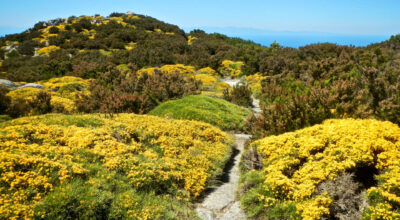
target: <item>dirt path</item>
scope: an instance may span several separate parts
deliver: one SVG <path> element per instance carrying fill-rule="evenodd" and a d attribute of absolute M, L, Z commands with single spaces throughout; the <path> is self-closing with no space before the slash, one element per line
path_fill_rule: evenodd
<path fill-rule="evenodd" d="M 250 136 L 245 134 L 236 134 L 234 135 L 237 146 L 231 169 L 227 173 L 228 175 L 223 184 L 210 193 L 203 201 L 196 209 L 196 212 L 199 217 L 204 220 L 220 220 L 224 219 L 229 220 L 238 220 L 247 219 L 240 207 L 240 202 L 235 199 L 235 192 L 238 188 L 239 174 L 239 162 L 244 148 L 244 144 L 246 140 L 250 138 Z"/>
<path fill-rule="evenodd" d="M 250 138 L 250 135 L 242 134 L 234 134 L 235 142 L 236 140 L 237 147 L 234 151 L 233 156 L 229 162 L 225 170 L 225 176 L 222 178 L 223 184 L 219 186 L 209 193 L 201 203 L 197 205 L 196 212 L 199 217 L 204 220 L 241 220 L 246 219 L 246 214 L 240 209 L 240 202 L 235 197 L 235 193 L 238 187 L 240 173 L 239 172 L 239 164 L 246 140 Z M 260 114 L 261 110 L 259 104 L 259 100 L 253 97 L 253 107 L 252 109 L 255 114 Z M 237 79 L 230 79 L 226 78 L 221 81 L 228 83 L 231 86 L 237 85 L 241 81 Z"/>

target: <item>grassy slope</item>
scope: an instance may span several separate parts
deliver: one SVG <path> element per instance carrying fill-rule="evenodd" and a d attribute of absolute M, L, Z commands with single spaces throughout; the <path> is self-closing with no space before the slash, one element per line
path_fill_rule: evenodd
<path fill-rule="evenodd" d="M 188 96 L 178 100 L 169 101 L 161 104 L 150 112 L 149 114 L 158 116 L 169 117 L 176 119 L 183 119 L 201 121 L 209 123 L 218 127 L 224 130 L 237 130 L 241 129 L 244 119 L 250 114 L 250 110 L 233 104 L 225 100 L 213 98 L 202 95 L 194 95 L 192 96 Z"/>

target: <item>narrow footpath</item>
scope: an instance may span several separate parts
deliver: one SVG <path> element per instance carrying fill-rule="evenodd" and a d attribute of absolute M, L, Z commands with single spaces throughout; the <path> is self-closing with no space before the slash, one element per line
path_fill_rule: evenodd
<path fill-rule="evenodd" d="M 234 134 L 235 141 L 237 146 L 234 152 L 234 156 L 230 162 L 232 165 L 229 170 L 226 171 L 227 177 L 222 185 L 213 190 L 210 194 L 208 194 L 200 204 L 197 204 L 196 212 L 199 217 L 204 220 L 243 220 L 247 218 L 245 214 L 240 207 L 240 203 L 235 196 L 238 185 L 240 173 L 239 172 L 239 164 L 242 153 L 244 149 L 244 143 L 252 136 L 245 134 Z M 253 107 L 252 109 L 255 114 L 259 114 L 261 112 L 258 100 L 253 97 Z M 240 81 L 235 79 L 227 79 L 223 80 L 232 86 L 236 85 Z"/>
<path fill-rule="evenodd" d="M 196 212 L 199 217 L 204 220 L 220 220 L 224 219 L 228 220 L 239 220 L 246 219 L 244 212 L 240 209 L 240 202 L 236 200 L 235 196 L 235 192 L 238 188 L 239 174 L 239 162 L 244 148 L 244 144 L 246 140 L 250 138 L 250 136 L 245 134 L 236 134 L 234 135 L 237 146 L 238 154 L 234 157 L 233 166 L 229 171 L 228 181 L 223 184 L 210 193 L 196 209 Z"/>

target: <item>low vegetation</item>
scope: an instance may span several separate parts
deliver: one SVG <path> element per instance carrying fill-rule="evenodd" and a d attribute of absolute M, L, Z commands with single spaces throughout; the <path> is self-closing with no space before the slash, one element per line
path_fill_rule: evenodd
<path fill-rule="evenodd" d="M 241 130 L 244 119 L 250 114 L 250 110 L 233 104 L 221 99 L 200 95 L 193 96 L 188 96 L 181 99 L 169 101 L 161 104 L 151 111 L 148 114 L 177 119 L 182 119 L 200 121 L 206 122 L 216 126 L 224 130 Z"/>
<path fill-rule="evenodd" d="M 269 219 L 400 219 L 400 96 L 400 35 L 392 36 L 389 40 L 364 47 L 344 46 L 327 43 L 319 43 L 297 48 L 285 48 L 274 42 L 269 47 L 216 33 L 208 34 L 199 29 L 186 33 L 178 27 L 147 16 L 130 13 L 113 13 L 106 17 L 97 15 L 63 18 L 39 22 L 27 31 L 0 38 L 0 78 L 9 80 L 0 85 L 0 219 L 193 219 L 192 202 L 214 183 L 231 153 L 231 139 L 221 130 L 251 133 L 254 141 L 245 152 L 241 165 L 242 173 L 240 191 L 242 205 L 250 218 Z M 251 114 L 252 96 L 260 99 L 262 113 Z M 232 87 L 223 81 L 222 77 L 240 79 L 243 85 Z M 39 84 L 22 88 L 28 82 Z"/>
<path fill-rule="evenodd" d="M 253 103 L 252 92 L 250 88 L 247 84 L 243 84 L 239 84 L 234 86 L 233 88 L 229 89 L 225 89 L 223 93 L 223 98 L 228 101 L 233 103 L 239 105 L 246 107 L 252 107 Z"/>
<path fill-rule="evenodd" d="M 90 94 L 89 87 L 92 80 L 87 80 L 77 77 L 65 76 L 63 77 L 59 77 L 48 80 L 36 82 L 36 84 L 41 85 L 44 87 L 43 89 L 30 87 L 14 89 L 15 90 L 2 90 L 5 97 L 0 105 L 0 112 L 8 114 L 14 117 L 17 117 L 29 115 L 42 114 L 52 112 L 73 114 L 77 112 L 77 107 L 75 103 L 78 94 L 83 94 L 87 95 Z M 38 110 L 39 102 L 42 105 L 47 105 L 47 107 L 41 106 L 42 110 Z M 16 82 L 16 84 L 26 84 L 21 82 Z"/>
<path fill-rule="evenodd" d="M 400 41 L 393 36 L 390 40 L 363 48 L 340 46 L 329 43 L 309 45 L 293 50 L 278 48 L 273 52 L 275 56 L 268 57 L 259 65 L 266 69 L 260 72 L 262 76 L 247 77 L 254 82 L 261 80 L 262 89 L 259 97 L 263 112 L 257 119 L 252 118 L 248 121 L 251 127 L 247 130 L 252 132 L 255 138 L 261 138 L 273 134 L 279 134 L 317 124 L 329 118 L 373 118 L 390 121 L 400 125 L 400 70 L 400 57 L 394 54 L 398 54 Z"/>
<path fill-rule="evenodd" d="M 101 74 L 99 78 L 95 79 L 89 88 L 90 94 L 80 94 L 76 101 L 78 111 L 89 113 L 98 112 L 110 114 L 117 113 L 146 113 L 162 102 L 172 99 L 180 98 L 189 95 L 200 93 L 199 83 L 189 76 L 186 76 L 184 70 L 177 70 L 174 65 L 170 65 L 171 72 L 164 72 L 158 69 L 152 68 L 150 72 L 142 71 L 122 71 L 116 68 L 113 68 L 106 72 Z"/>
<path fill-rule="evenodd" d="M 243 207 L 251 217 L 270 219 L 307 219 L 336 218 L 341 216 L 354 217 L 361 216 L 366 219 L 395 219 L 400 218 L 400 180 L 400 171 L 398 162 L 400 157 L 400 128 L 393 123 L 374 120 L 348 119 L 331 119 L 321 124 L 293 132 L 289 132 L 278 136 L 272 136 L 253 142 L 244 154 L 241 164 L 243 173 L 241 179 L 241 203 Z"/>
<path fill-rule="evenodd" d="M 164 119 L 153 116 L 142 116 L 131 114 L 116 114 L 112 119 L 99 115 L 72 115 L 50 114 L 38 116 L 26 117 L 0 123 L 0 219 L 40 218 L 49 219 L 157 219 L 194 219 L 194 213 L 190 211 L 191 201 L 201 195 L 204 191 L 222 171 L 231 151 L 231 139 L 226 133 L 206 123 Z"/>

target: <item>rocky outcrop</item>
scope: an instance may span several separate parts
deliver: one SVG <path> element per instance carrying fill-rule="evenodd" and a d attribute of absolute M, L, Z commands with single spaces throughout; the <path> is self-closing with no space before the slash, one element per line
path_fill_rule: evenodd
<path fill-rule="evenodd" d="M 33 88 L 43 89 L 45 87 L 42 85 L 33 83 L 29 83 L 18 87 L 17 89 L 28 88 L 28 87 Z"/>
<path fill-rule="evenodd" d="M 0 79 L 0 85 L 4 86 L 9 89 L 13 89 L 13 88 L 17 87 L 12 81 L 3 79 Z"/>
<path fill-rule="evenodd" d="M 33 83 L 29 83 L 22 85 L 19 86 L 17 85 L 13 82 L 9 80 L 4 79 L 0 79 L 0 85 L 5 87 L 9 89 L 9 90 L 13 90 L 27 88 L 33 88 L 44 89 L 44 86 L 40 84 Z"/>

